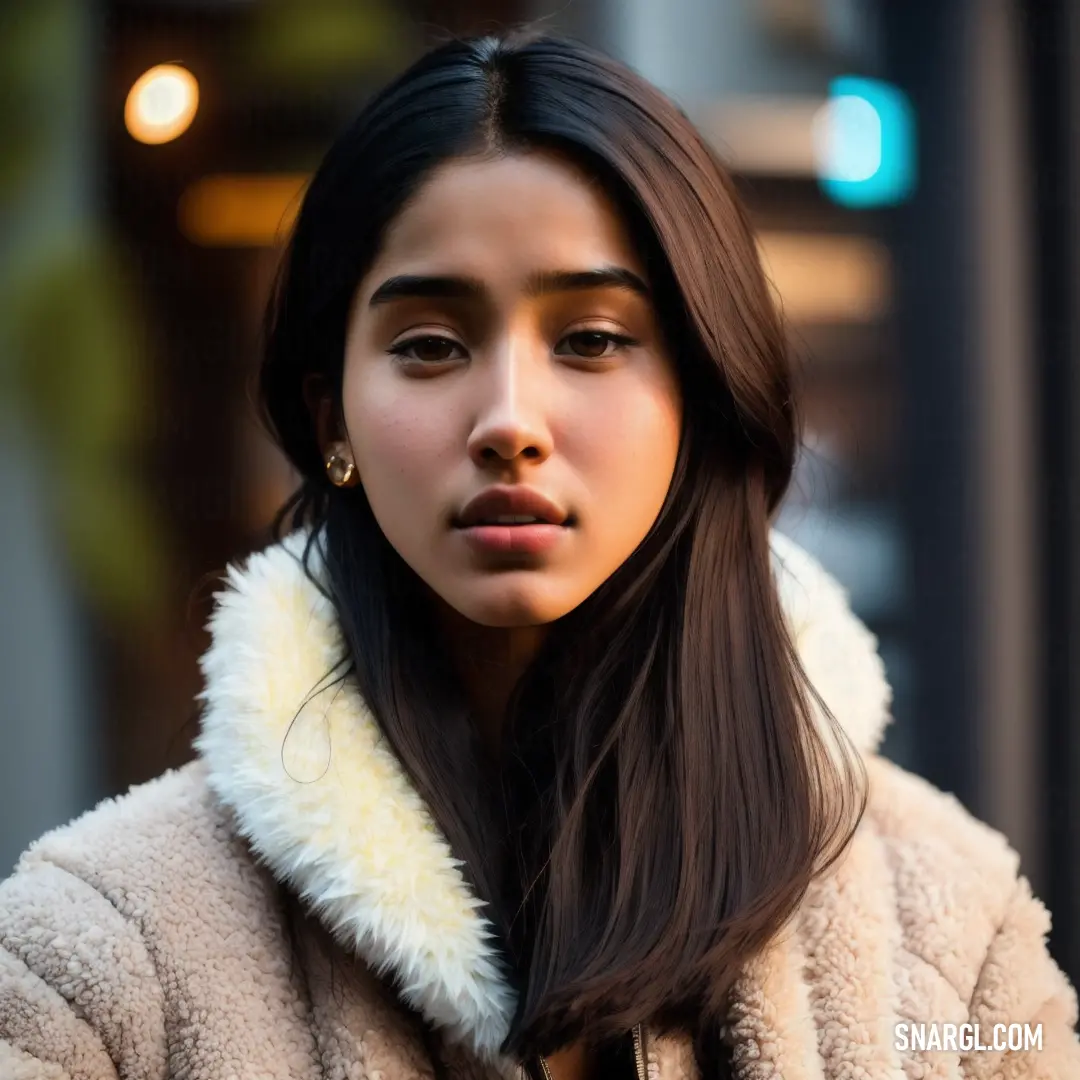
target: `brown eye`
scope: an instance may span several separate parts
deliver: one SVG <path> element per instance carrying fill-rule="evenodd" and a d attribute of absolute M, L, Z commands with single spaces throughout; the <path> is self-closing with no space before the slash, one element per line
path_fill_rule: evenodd
<path fill-rule="evenodd" d="M 572 344 L 573 351 L 579 355 L 591 358 L 599 357 L 606 352 L 610 339 L 608 335 L 597 332 L 581 332 L 569 336 L 567 340 Z"/>
<path fill-rule="evenodd" d="M 568 335 L 560 342 L 556 352 L 563 355 L 571 355 L 587 359 L 597 359 L 610 357 L 621 347 L 636 344 L 634 340 L 626 336 L 604 331 L 580 331 Z M 609 346 L 616 347 L 609 350 Z"/>
<path fill-rule="evenodd" d="M 424 363 L 436 364 L 459 358 L 454 352 L 461 349 L 457 343 L 448 338 L 430 335 L 407 340 L 394 346 L 389 350 L 396 355 Z"/>

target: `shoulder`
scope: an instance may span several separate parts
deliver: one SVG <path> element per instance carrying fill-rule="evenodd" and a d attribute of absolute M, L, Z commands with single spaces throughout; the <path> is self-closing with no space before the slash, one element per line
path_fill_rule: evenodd
<path fill-rule="evenodd" d="M 1074 1031 L 1078 1016 L 1075 990 L 1046 947 L 1052 918 L 1021 872 L 1020 859 L 1003 835 L 968 812 L 954 796 L 878 757 L 867 762 L 871 790 L 862 842 L 876 848 L 884 874 L 879 883 L 893 912 L 892 956 L 903 976 L 893 980 L 928 1012 L 926 1019 L 947 1019 L 947 1004 L 957 994 L 962 1010 L 957 1015 L 990 1031 L 1001 1021 L 1034 1023 L 1046 1027 L 1042 1052 L 1033 1059 L 1027 1051 L 988 1055 L 973 1075 L 996 1075 L 1006 1061 L 1008 1075 L 1075 1076 L 1080 1065 L 1080 1044 Z"/>
<path fill-rule="evenodd" d="M 142 1077 L 167 1073 L 165 1037 L 169 987 L 195 952 L 203 958 L 219 943 L 215 923 L 227 928 L 264 906 L 269 892 L 222 812 L 209 797 L 201 765 L 195 763 L 107 800 L 75 820 L 42 836 L 23 853 L 12 875 L 0 882 L 0 1050 L 8 1042 L 47 1062 L 78 1052 L 87 1060 L 108 1058 Z M 221 916 L 232 907 L 239 909 L 233 920 Z"/>
<path fill-rule="evenodd" d="M 167 892 L 182 881 L 202 876 L 210 880 L 230 868 L 241 875 L 252 858 L 239 839 L 229 813 L 217 803 L 207 784 L 205 766 L 198 760 L 180 769 L 170 771 L 119 796 L 106 799 L 76 819 L 43 835 L 26 850 L 15 868 L 16 877 L 48 864 L 87 882 L 122 909 L 130 906 L 133 895 Z"/>
<path fill-rule="evenodd" d="M 104 925 L 145 941 L 153 952 L 183 953 L 195 938 L 205 947 L 218 924 L 224 934 L 238 922 L 274 922 L 279 901 L 275 884 L 239 835 L 228 811 L 217 803 L 206 782 L 205 767 L 198 760 L 103 802 L 69 823 L 43 835 L 23 853 L 11 877 L 0 883 L 0 945 L 26 939 L 34 927 L 74 919 L 80 935 L 97 933 Z"/>
<path fill-rule="evenodd" d="M 272 875 L 257 859 L 207 785 L 204 764 L 196 762 L 104 802 L 76 820 L 39 838 L 22 856 L 13 875 L 0 884 L 0 1052 L 6 1042 L 43 1061 L 55 1061 L 63 1048 L 93 1042 L 93 1052 L 116 1063 L 118 1075 L 152 1078 L 169 1076 L 179 1059 L 197 1075 L 215 1075 L 222 1059 L 250 1063 L 265 1076 L 274 1071 L 269 1062 L 294 1062 L 289 1075 L 306 1075 L 309 1059 L 308 1032 L 301 1018 L 305 1007 L 292 948 L 292 905 Z M 198 1037 L 177 1051 L 177 1031 L 195 1023 Z M 69 1034 L 73 1026 L 83 1032 L 81 1044 Z"/>
<path fill-rule="evenodd" d="M 941 791 L 927 781 L 876 755 L 866 759 L 870 793 L 866 813 L 852 848 L 858 871 L 874 889 L 885 913 L 888 935 L 904 962 L 932 972 L 966 1004 L 972 1001 L 986 957 L 1024 883 L 1019 876 L 1019 857 L 1002 834 L 972 815 L 954 795 Z"/>
<path fill-rule="evenodd" d="M 952 794 L 939 789 L 926 780 L 875 754 L 866 759 L 869 784 L 869 797 L 866 814 L 867 824 L 889 850 L 896 867 L 925 865 L 927 869 L 937 867 L 936 876 L 955 875 L 981 883 L 989 903 L 1001 891 L 1009 892 L 1019 870 L 1019 857 L 1003 834 L 977 818 Z"/>

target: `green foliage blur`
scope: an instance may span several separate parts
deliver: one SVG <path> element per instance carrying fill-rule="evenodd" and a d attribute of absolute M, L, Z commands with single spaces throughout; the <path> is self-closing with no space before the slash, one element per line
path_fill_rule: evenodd
<path fill-rule="evenodd" d="M 244 53 L 249 75 L 295 95 L 325 94 L 354 83 L 359 72 L 368 72 L 379 79 L 399 69 L 406 58 L 408 33 L 402 19 L 392 5 L 378 0 L 265 0 L 256 7 L 253 29 Z"/>
<path fill-rule="evenodd" d="M 118 257 L 93 209 L 92 131 L 97 118 L 87 115 L 87 5 L 77 0 L 18 2 L 0 8 L 0 173 L 0 444 L 35 460 L 40 493 L 75 577 L 91 602 L 106 614 L 133 621 L 158 617 L 165 583 L 165 541 L 139 473 L 146 456 L 147 424 L 151 395 L 138 330 L 138 312 Z"/>

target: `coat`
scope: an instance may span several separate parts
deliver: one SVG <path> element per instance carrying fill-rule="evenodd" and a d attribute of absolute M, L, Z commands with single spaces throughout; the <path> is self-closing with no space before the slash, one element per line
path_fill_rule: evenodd
<path fill-rule="evenodd" d="M 32 1080 L 419 1080 L 440 1075 L 465 1080 L 517 1078 L 520 1067 L 498 1053 L 515 1004 L 479 908 L 449 847 L 350 683 L 303 702 L 339 657 L 340 633 L 330 603 L 305 577 L 296 559 L 303 532 L 229 569 L 212 618 L 196 760 L 101 805 L 33 843 L 0 888 L 0 1079 Z M 1049 922 L 1004 838 L 970 816 L 955 799 L 875 754 L 889 714 L 890 694 L 873 636 L 853 615 L 839 586 L 803 550 L 774 534 L 773 561 L 782 603 L 806 673 L 865 760 L 869 781 L 869 807 L 843 859 L 813 886 L 790 924 L 741 972 L 732 999 L 729 1027 L 735 1074 L 741 1080 L 914 1080 L 918 1078 L 1080 1078 L 1076 997 L 1044 945 Z M 1042 1023 L 1042 1050 L 968 1051 L 929 1036 L 897 1035 L 904 1023 L 980 1024 L 979 1042 L 990 1044 L 994 1023 Z M 642 1031 L 648 1080 L 698 1080 L 689 1036 L 646 1027 Z"/>

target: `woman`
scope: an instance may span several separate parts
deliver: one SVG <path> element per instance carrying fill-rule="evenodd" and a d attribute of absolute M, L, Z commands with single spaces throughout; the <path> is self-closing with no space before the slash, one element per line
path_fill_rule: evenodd
<path fill-rule="evenodd" d="M 451 43 L 429 54 L 368 105 L 326 158 L 306 193 L 271 310 L 261 388 L 270 423 L 304 483 L 277 520 L 282 540 L 230 572 L 212 622 L 198 759 L 38 840 L 0 891 L 0 1076 L 27 1078 L 230 1078 L 611 1077 L 874 1078 L 1080 1075 L 1074 993 L 1045 950 L 1046 919 L 1003 840 L 937 791 L 874 755 L 890 699 L 873 641 L 822 569 L 768 526 L 790 478 L 799 438 L 785 338 L 731 181 L 680 111 L 625 68 L 570 42 L 524 35 Z M 899 1035 L 903 1022 L 980 1023 L 985 1042 L 997 1022 L 1042 1024 L 1042 1050 L 923 1049 Z"/>

